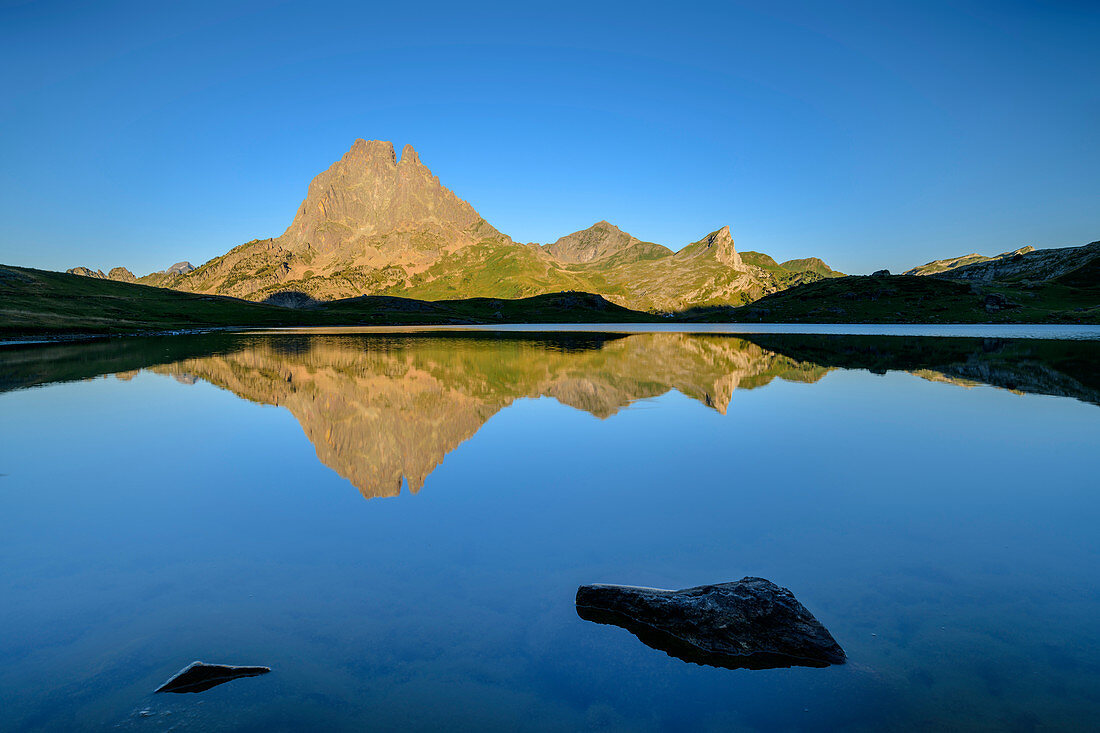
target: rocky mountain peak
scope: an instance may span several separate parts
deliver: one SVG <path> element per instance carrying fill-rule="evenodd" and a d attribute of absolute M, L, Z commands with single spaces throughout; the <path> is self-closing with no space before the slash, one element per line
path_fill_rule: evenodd
<path fill-rule="evenodd" d="M 400 159 L 400 165 L 411 165 L 422 166 L 422 164 L 417 153 L 410 144 L 406 144 L 403 148 Z"/>
<path fill-rule="evenodd" d="M 704 240 L 708 245 L 720 247 L 726 246 L 733 247 L 733 239 L 728 224 L 707 235 Z"/>
<path fill-rule="evenodd" d="M 709 234 L 699 241 L 689 245 L 682 250 L 678 254 L 682 256 L 702 255 L 704 254 L 713 256 L 719 261 L 732 267 L 739 268 L 743 266 L 741 256 L 736 250 L 729 226 L 727 225 Z"/>
<path fill-rule="evenodd" d="M 370 161 L 375 161 L 382 165 L 396 165 L 396 154 L 392 142 L 377 140 L 368 141 L 360 138 L 355 140 L 352 146 L 336 165 L 342 162 L 352 163 Z"/>
<path fill-rule="evenodd" d="M 165 274 L 174 275 L 185 275 L 196 269 L 189 261 L 182 261 L 173 264 L 164 271 Z"/>
<path fill-rule="evenodd" d="M 424 247 L 429 239 L 441 248 L 462 246 L 486 238 L 505 238 L 483 220 L 473 207 L 447 190 L 422 162 L 413 147 L 407 144 L 398 163 L 393 144 L 387 141 L 357 139 L 344 156 L 311 181 L 306 196 L 290 226 L 276 242 L 279 247 L 292 252 L 310 249 L 331 255 L 355 254 L 367 246 L 377 248 L 385 243 L 379 240 L 397 232 L 407 240 L 414 231 L 431 236 L 418 239 Z"/>
<path fill-rule="evenodd" d="M 575 232 L 545 246 L 545 251 L 560 261 L 574 263 L 584 263 L 611 256 L 641 241 L 606 221 L 602 220 L 585 229 Z"/>

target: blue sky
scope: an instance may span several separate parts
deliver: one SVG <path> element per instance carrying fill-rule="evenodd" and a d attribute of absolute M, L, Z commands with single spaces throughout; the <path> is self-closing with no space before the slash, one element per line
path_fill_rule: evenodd
<path fill-rule="evenodd" d="M 604 218 L 641 238 L 677 247 L 729 223 L 739 249 L 765 251 L 780 260 L 816 255 L 848 273 L 900 268 L 971 251 L 994 253 L 1030 244 L 1040 247 L 1079 245 L 1100 237 L 1100 2 L 1042 2 L 501 3 L 0 2 L 0 262 L 48 268 L 128 266 L 139 275 L 185 258 L 197 264 L 248 240 L 281 234 L 289 223 L 311 180 L 360 137 L 414 145 L 425 164 L 496 227 L 519 241 L 547 242 Z"/>

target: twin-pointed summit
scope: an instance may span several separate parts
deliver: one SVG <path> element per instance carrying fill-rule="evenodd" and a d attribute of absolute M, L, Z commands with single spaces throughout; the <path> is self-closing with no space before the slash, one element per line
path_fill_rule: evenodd
<path fill-rule="evenodd" d="M 434 233 L 445 246 L 470 244 L 485 238 L 504 238 L 501 234 L 487 224 L 471 206 L 441 185 L 439 179 L 421 163 L 412 145 L 406 145 L 399 161 L 390 142 L 358 139 L 347 153 L 310 183 L 307 195 L 290 226 L 277 242 L 293 252 L 311 248 L 321 253 L 333 253 L 395 233 L 417 231 Z"/>

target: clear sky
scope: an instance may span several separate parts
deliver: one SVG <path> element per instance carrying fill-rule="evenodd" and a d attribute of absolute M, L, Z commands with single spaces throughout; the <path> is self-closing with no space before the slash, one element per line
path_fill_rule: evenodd
<path fill-rule="evenodd" d="M 780 260 L 817 255 L 847 273 L 902 269 L 933 259 L 975 251 L 990 254 L 1023 246 L 1070 246 L 1100 239 L 1100 2 L 896 2 L 622 3 L 212 2 L 0 2 L 0 262 L 56 269 L 125 265 L 140 275 L 186 258 L 196 265 L 245 241 L 282 234 L 312 179 L 360 137 L 414 145 L 424 163 L 495 226 L 518 241 L 548 242 L 604 218 L 642 239 L 677 247 L 729 223 L 739 249 L 765 251 Z"/>

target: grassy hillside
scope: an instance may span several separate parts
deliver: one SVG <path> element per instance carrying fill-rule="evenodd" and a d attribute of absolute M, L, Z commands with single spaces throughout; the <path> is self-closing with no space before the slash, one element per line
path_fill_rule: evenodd
<path fill-rule="evenodd" d="M 780 267 L 792 273 L 813 273 L 823 278 L 836 277 L 842 277 L 843 273 L 838 272 L 829 267 L 824 261 L 816 257 L 794 259 L 783 262 Z"/>
<path fill-rule="evenodd" d="M 218 296 L 194 294 L 147 286 L 25 268 L 0 266 L 0 338 L 42 335 L 77 334 L 108 334 L 216 327 L 261 327 L 286 326 L 422 324 L 518 322 L 622 322 L 654 320 L 651 316 L 619 307 L 598 297 L 581 293 L 559 293 L 515 300 L 477 299 L 425 302 L 404 298 L 373 296 L 320 303 L 297 309 Z"/>
<path fill-rule="evenodd" d="M 740 307 L 715 306 L 686 309 L 664 318 L 624 308 L 596 295 L 580 292 L 563 292 L 516 298 L 454 298 L 444 282 L 435 280 L 414 291 L 426 300 L 381 295 L 317 302 L 300 295 L 297 308 L 31 269 L 0 266 L 0 338 L 69 334 L 110 334 L 218 327 L 589 322 L 704 322 L 903 323 L 1100 323 L 1100 265 L 1100 260 L 1045 283 L 979 285 L 935 278 L 907 276 L 829 278 L 793 287 Z M 497 263 L 501 277 L 525 264 L 521 260 Z M 526 280 L 519 278 L 508 286 L 516 296 L 524 296 Z M 528 278 L 540 276 L 526 269 Z"/>
<path fill-rule="evenodd" d="M 681 315 L 685 320 L 718 322 L 871 323 L 1100 323 L 1100 294 L 1095 279 L 1090 282 L 1087 274 L 1074 274 L 1066 280 L 1016 285 L 991 284 L 980 286 L 936 278 L 913 276 L 851 276 L 821 280 L 772 294 L 740 308 L 695 308 Z"/>

